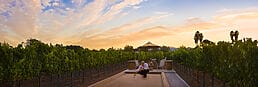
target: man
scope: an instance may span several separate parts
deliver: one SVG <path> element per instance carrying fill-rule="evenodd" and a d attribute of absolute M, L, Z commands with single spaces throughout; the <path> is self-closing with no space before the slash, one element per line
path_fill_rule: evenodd
<path fill-rule="evenodd" d="M 147 76 L 148 71 L 149 73 L 149 68 L 148 64 L 143 61 L 141 61 L 141 65 L 139 66 L 137 70 L 139 74 L 143 75 L 144 78 L 148 77 Z"/>

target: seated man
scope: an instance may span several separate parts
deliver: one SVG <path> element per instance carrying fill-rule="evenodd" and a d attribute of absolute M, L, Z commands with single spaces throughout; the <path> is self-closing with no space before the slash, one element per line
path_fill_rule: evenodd
<path fill-rule="evenodd" d="M 137 72 L 142 75 L 143 75 L 144 78 L 148 77 L 147 76 L 148 71 L 149 73 L 149 68 L 148 64 L 143 61 L 141 61 L 141 65 L 138 67 Z"/>

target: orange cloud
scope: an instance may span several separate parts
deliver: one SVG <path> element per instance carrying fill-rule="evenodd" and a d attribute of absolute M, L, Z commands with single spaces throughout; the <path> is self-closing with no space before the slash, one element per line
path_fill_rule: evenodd
<path fill-rule="evenodd" d="M 135 21 L 133 21 L 129 23 L 122 25 L 118 27 L 113 28 L 101 34 L 104 35 L 102 34 L 107 35 L 114 35 L 118 34 L 129 33 L 130 31 L 130 30 L 139 28 L 140 27 L 146 24 L 152 23 L 156 21 L 166 17 L 173 14 L 170 13 L 165 13 L 167 14 L 161 14 L 156 16 L 152 16 L 139 19 Z"/>
<path fill-rule="evenodd" d="M 136 41 L 138 40 L 142 40 L 153 37 L 159 37 L 163 35 L 168 35 L 167 31 L 165 29 L 165 27 L 157 26 L 151 27 L 153 28 L 141 29 L 140 27 L 146 24 L 152 23 L 156 21 L 166 17 L 173 14 L 170 13 L 165 13 L 167 14 L 161 14 L 154 16 L 147 17 L 133 21 L 123 25 L 116 27 L 100 33 L 87 37 L 83 38 L 80 42 L 77 43 L 85 45 L 85 47 L 96 48 L 107 48 L 111 46 L 117 47 L 115 46 L 123 44 L 130 42 Z M 88 35 L 87 34 L 88 30 L 82 34 L 80 36 Z M 138 30 L 135 29 L 139 29 L 141 31 L 136 32 L 134 32 Z M 88 43 L 90 42 L 97 42 L 95 43 Z M 134 31 L 132 31 L 133 29 Z M 166 32 L 164 32 L 165 30 Z"/>
<path fill-rule="evenodd" d="M 258 18 L 258 9 L 248 9 L 244 10 L 226 10 L 221 12 L 217 15 L 213 17 L 214 19 L 214 21 L 220 22 L 224 22 L 228 23 L 244 20 L 257 20 Z"/>
<path fill-rule="evenodd" d="M 172 46 L 179 46 L 183 44 L 190 46 L 194 45 L 192 40 L 194 32 L 198 30 L 205 34 L 205 38 L 212 40 L 225 40 L 225 38 L 228 38 L 228 32 L 231 30 L 240 30 L 240 37 L 252 37 L 257 39 L 258 37 L 257 32 L 258 34 L 258 9 L 250 10 L 227 10 L 221 11 L 214 16 L 211 16 L 211 20 L 205 20 L 201 17 L 191 17 L 187 18 L 183 24 L 174 26 L 165 26 L 147 25 L 150 24 L 155 24 L 157 21 L 167 17 L 174 14 L 163 12 L 156 12 L 154 16 L 139 19 L 104 31 L 101 29 L 97 29 L 88 28 L 84 29 L 82 28 L 89 25 L 93 26 L 100 23 L 106 22 L 110 20 L 115 18 L 117 14 L 121 13 L 123 8 L 127 8 L 127 6 L 132 6 L 137 5 L 143 2 L 143 0 L 130 0 L 114 5 L 106 14 L 101 14 L 103 9 L 109 1 L 98 0 L 89 4 L 86 8 L 82 8 L 83 10 L 82 12 L 78 12 L 78 14 L 69 14 L 70 16 L 65 18 L 53 16 L 53 14 L 43 14 L 37 19 L 39 9 L 35 4 L 35 8 L 31 8 L 31 12 L 23 13 L 23 11 L 18 10 L 14 10 L 15 12 L 14 17 L 7 22 L 1 22 L 0 27 L 3 28 L 0 32 L 0 41 L 6 41 L 9 43 L 19 43 L 25 39 L 30 37 L 35 38 L 39 38 L 44 42 L 53 43 L 74 44 L 81 45 L 85 47 L 94 48 L 122 47 L 127 44 L 131 45 L 132 43 L 136 47 L 144 43 L 138 43 L 146 40 L 158 42 L 162 42 L 163 44 L 168 44 Z M 173 40 L 170 42 L 163 43 L 168 40 Z M 39 19 L 42 24 L 37 24 Z M 214 36 L 214 32 L 216 32 L 218 36 Z M 83 13 L 88 11 L 88 14 Z M 2 17 L 1 20 L 5 20 Z M 33 3 L 31 6 L 34 7 Z"/>
<path fill-rule="evenodd" d="M 179 33 L 184 32 L 194 32 L 198 30 L 208 30 L 218 28 L 223 26 L 218 23 L 214 22 L 199 22 L 197 23 L 187 23 L 183 25 L 179 26 L 172 27 L 171 29 L 175 32 Z"/>
<path fill-rule="evenodd" d="M 157 27 L 153 27 L 141 30 L 141 31 L 128 34 L 124 35 L 112 36 L 113 37 L 100 36 L 102 35 L 83 39 L 80 43 L 79 41 L 80 44 L 84 44 L 85 47 L 94 48 L 108 48 L 112 46 L 115 47 L 124 47 L 120 45 L 123 44 L 123 45 L 127 43 L 132 42 L 143 40 L 153 39 L 165 36 L 171 35 L 172 33 L 168 31 L 165 27 L 159 26 L 155 26 Z"/>
<path fill-rule="evenodd" d="M 249 13 L 241 12 L 243 13 L 238 13 L 232 14 L 234 13 L 219 15 L 217 15 L 211 20 L 206 21 L 201 18 L 196 17 L 192 17 L 187 19 L 184 24 L 180 25 L 167 27 L 163 26 L 153 26 L 149 28 L 138 29 L 141 31 L 129 32 L 132 29 L 136 28 L 140 28 L 139 26 L 150 23 L 161 18 L 163 18 L 162 16 L 156 17 L 150 17 L 141 19 L 128 23 L 98 34 L 83 39 L 79 42 L 78 43 L 90 48 L 101 48 L 118 47 L 122 47 L 126 45 L 127 44 L 137 43 L 134 47 L 138 46 L 143 43 L 138 43 L 139 42 L 148 40 L 150 41 L 154 41 L 158 42 L 162 41 L 166 41 L 170 38 L 174 41 L 173 44 L 167 42 L 162 44 L 168 44 L 172 46 L 180 46 L 184 43 L 187 45 L 194 46 L 190 44 L 194 44 L 192 40 L 192 39 L 194 32 L 198 30 L 204 33 L 206 39 L 207 38 L 213 40 L 222 40 L 228 37 L 227 32 L 230 31 L 229 27 L 227 23 L 227 20 L 236 20 L 240 21 L 247 20 L 256 20 L 257 14 L 256 12 L 247 12 Z M 217 35 L 221 36 L 217 38 L 214 37 L 214 32 L 211 31 L 221 32 L 221 33 Z M 237 24 L 243 26 L 248 27 L 244 25 L 242 25 L 246 23 L 241 24 Z M 236 21 L 232 21 L 232 23 L 236 23 Z M 239 30 L 242 31 L 242 29 Z M 222 34 L 224 35 L 219 35 Z"/>
<path fill-rule="evenodd" d="M 154 26 L 156 27 L 152 27 L 150 28 L 144 29 L 141 31 L 133 33 L 131 33 L 127 35 L 126 35 L 122 38 L 119 39 L 121 40 L 128 41 L 132 41 L 143 40 L 152 39 L 165 36 L 172 35 L 173 33 L 169 31 L 167 31 L 169 30 L 165 28 L 167 27 L 159 26 Z"/>
<path fill-rule="evenodd" d="M 242 10 L 238 11 L 238 10 L 231 11 L 233 10 L 228 10 L 231 12 L 225 11 L 221 12 L 217 15 L 212 17 L 214 18 L 213 19 L 206 21 L 202 20 L 201 18 L 195 17 L 191 17 L 186 20 L 185 24 L 180 25 L 182 26 L 177 26 L 171 27 L 172 30 L 178 32 L 189 32 L 189 31 L 193 32 L 197 30 L 201 30 L 204 31 L 218 29 L 225 28 L 226 31 L 229 28 L 240 28 L 238 27 L 232 27 L 235 26 L 240 26 L 249 27 L 243 24 L 246 24 L 243 22 L 252 22 L 252 23 L 256 20 L 258 20 L 258 10 L 247 10 L 249 11 Z M 251 24 L 251 26 L 258 27 L 256 24 Z"/>

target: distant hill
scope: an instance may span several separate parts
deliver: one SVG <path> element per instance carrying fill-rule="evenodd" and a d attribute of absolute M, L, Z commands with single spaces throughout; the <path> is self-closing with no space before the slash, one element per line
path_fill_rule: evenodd
<path fill-rule="evenodd" d="M 170 51 L 174 51 L 178 49 L 179 48 L 173 47 L 169 47 L 170 49 Z"/>

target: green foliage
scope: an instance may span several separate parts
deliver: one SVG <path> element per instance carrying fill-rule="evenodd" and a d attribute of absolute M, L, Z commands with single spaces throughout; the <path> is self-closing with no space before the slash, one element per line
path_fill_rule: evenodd
<path fill-rule="evenodd" d="M 5 43 L 0 43 L 0 80 L 15 80 L 30 79 L 39 76 L 43 74 L 61 74 L 67 72 L 72 72 L 86 69 L 99 67 L 112 64 L 123 62 L 134 59 L 143 60 L 150 60 L 150 58 L 155 58 L 159 59 L 164 58 L 165 54 L 163 51 L 150 52 L 146 52 L 142 51 L 138 53 L 134 52 L 133 47 L 131 46 L 126 46 L 124 50 L 117 50 L 113 48 L 109 48 L 107 51 L 103 49 L 99 51 L 95 50 L 90 50 L 86 48 L 83 48 L 79 46 L 69 45 L 71 46 L 65 46 L 58 44 L 55 45 L 42 43 L 41 41 L 34 39 L 28 39 L 27 42 L 20 44 L 16 47 L 12 47 Z M 168 55 L 168 52 L 165 53 Z"/>
<path fill-rule="evenodd" d="M 181 64 L 203 71 L 210 73 L 211 73 L 218 78 L 228 83 L 233 87 L 237 86 L 244 87 L 252 87 L 257 86 L 258 82 L 257 81 L 258 66 L 257 62 L 258 58 L 258 51 L 257 42 L 255 41 L 250 40 L 246 41 L 243 42 L 239 41 L 238 41 L 233 44 L 228 42 L 218 42 L 217 45 L 213 44 L 214 43 L 202 45 L 199 47 L 191 49 L 181 48 L 175 51 L 171 54 L 174 61 L 178 62 Z"/>
<path fill-rule="evenodd" d="M 233 44 L 228 42 L 218 42 L 217 44 L 211 43 L 204 43 L 200 46 L 195 48 L 190 48 L 182 47 L 173 52 L 165 50 L 168 49 L 164 47 L 164 50 L 158 51 L 140 51 L 134 52 L 130 46 L 125 47 L 127 50 L 117 50 L 113 48 L 109 48 L 108 50 L 91 50 L 77 46 L 65 46 L 57 44 L 58 45 L 49 45 L 35 39 L 30 39 L 25 43 L 20 44 L 16 47 L 12 47 L 5 43 L 0 43 L 0 80 L 12 80 L 29 79 L 33 77 L 39 76 L 43 74 L 61 74 L 67 72 L 72 72 L 85 69 L 94 68 L 126 61 L 136 59 L 140 61 L 143 60 L 149 60 L 153 58 L 159 60 L 165 58 L 170 59 L 186 66 L 206 72 L 211 73 L 218 78 L 228 83 L 232 86 L 242 86 L 246 87 L 254 86 L 258 85 L 257 81 L 258 75 L 258 52 L 257 41 L 248 40 L 243 42 L 238 41 Z"/>
<path fill-rule="evenodd" d="M 13 58 L 13 50 L 12 50 L 13 48 L 6 43 L 2 43 L 4 44 L 0 44 L 1 48 L 0 49 L 0 62 L 1 60 L 0 65 L 0 70 L 1 68 L 0 76 L 1 74 L 0 78 L 1 76 L 0 80 L 5 79 L 12 78 L 11 76 L 13 75 L 8 74 L 11 72 L 8 72 L 12 70 L 13 60 L 14 56 Z"/>

